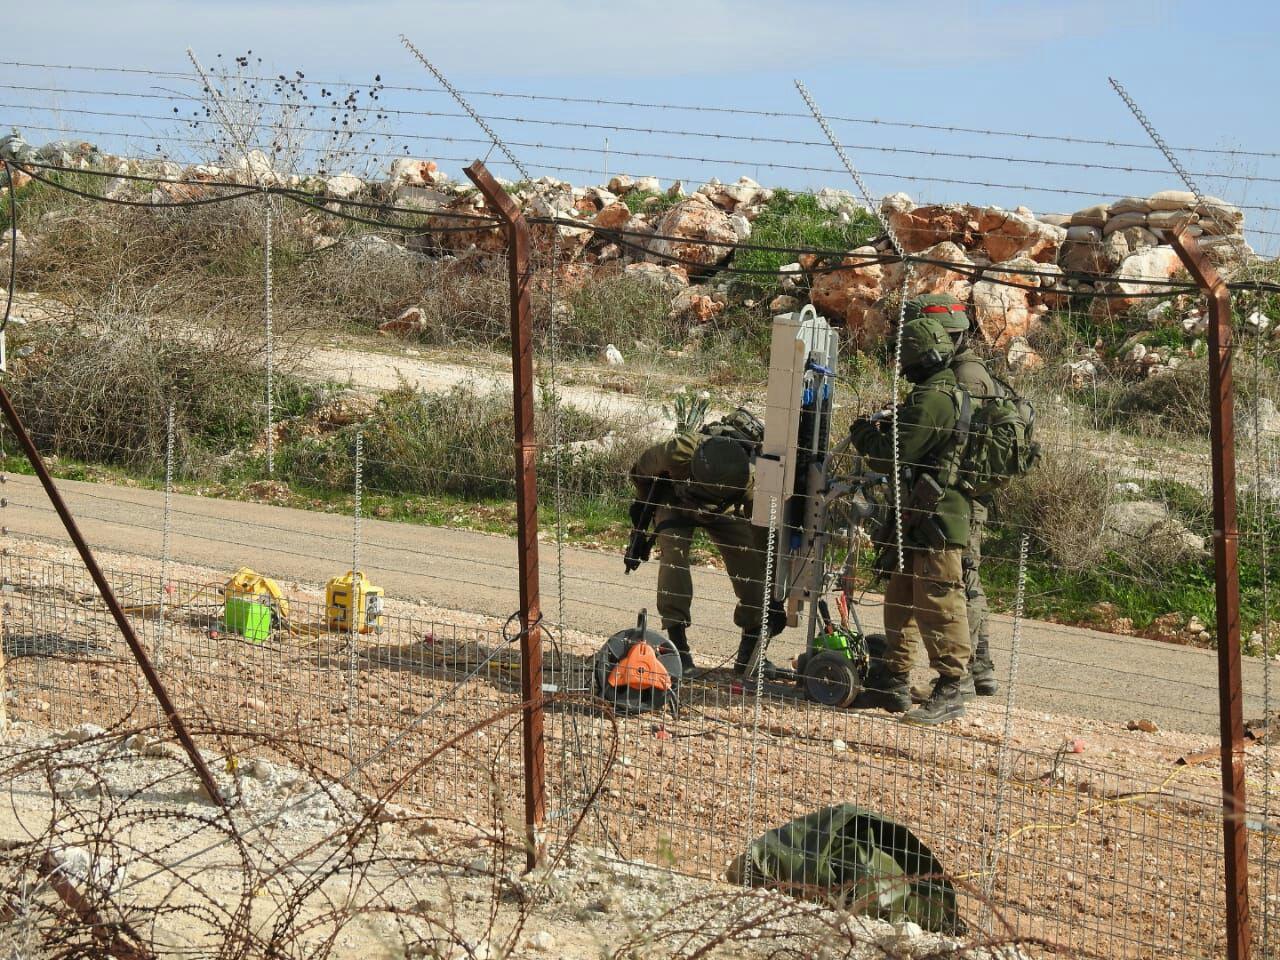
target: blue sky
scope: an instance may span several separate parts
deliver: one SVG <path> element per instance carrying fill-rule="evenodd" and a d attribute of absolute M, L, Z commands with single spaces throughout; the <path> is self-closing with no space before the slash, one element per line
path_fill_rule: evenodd
<path fill-rule="evenodd" d="M 1147 137 L 1106 82 L 1109 74 L 1123 82 L 1171 145 L 1280 153 L 1272 48 L 1280 30 L 1280 4 L 1061 0 L 1051 3 L 887 3 L 741 0 L 652 0 L 645 4 L 439 0 L 411 2 L 168 2 L 128 0 L 111 4 L 52 1 L 7 11 L 0 57 L 37 63 L 106 66 L 192 73 L 184 51 L 190 45 L 207 66 L 251 49 L 265 76 L 301 70 L 310 78 L 365 86 L 377 74 L 386 84 L 433 87 L 435 82 L 395 39 L 403 31 L 463 89 L 804 113 L 791 80 L 802 77 L 826 113 L 848 119 L 834 125 L 876 195 L 903 189 L 917 199 L 974 201 L 1068 212 L 1098 199 L 1178 186 L 1172 174 L 1128 172 L 1096 166 L 1166 168 L 1162 156 L 1151 150 L 852 122 L 873 119 L 1147 144 Z M 471 98 L 530 170 L 586 183 L 619 170 L 694 181 L 747 174 L 769 185 L 850 187 L 845 174 L 794 167 L 838 168 L 836 156 L 825 146 L 761 143 L 749 137 L 821 141 L 821 132 L 806 116 L 769 118 L 722 113 L 539 102 L 477 95 Z M 192 137 L 200 128 L 138 115 L 169 116 L 173 106 L 153 98 L 191 93 L 190 80 L 0 65 L 0 83 L 44 90 L 0 89 L 0 125 L 28 128 L 33 142 L 54 138 L 53 128 L 121 150 L 150 153 L 162 137 Z M 1181 152 L 1204 191 L 1257 207 L 1280 206 L 1279 158 Z M 471 121 L 454 117 L 396 115 L 382 123 L 372 151 L 461 158 L 486 153 L 482 146 L 410 138 L 482 137 Z M 457 112 L 441 93 L 387 90 L 378 105 L 430 113 Z M 1280 252 L 1280 220 L 1274 210 L 1249 210 L 1255 247 Z M 75 109 L 119 113 L 118 118 L 76 114 Z M 194 146 L 166 140 L 162 146 L 175 152 Z M 115 137 L 77 132 L 110 129 Z"/>

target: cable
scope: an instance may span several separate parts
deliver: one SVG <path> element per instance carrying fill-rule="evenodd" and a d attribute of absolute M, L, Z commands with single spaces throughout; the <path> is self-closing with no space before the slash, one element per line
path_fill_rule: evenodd
<path fill-rule="evenodd" d="M 808 119 L 806 114 L 789 111 L 752 109 L 724 106 L 684 104 L 464 89 L 458 92 L 465 95 L 540 102 L 712 113 L 771 119 Z M 1151 144 L 1030 132 L 978 128 L 934 123 L 832 115 L 829 120 L 842 123 L 999 137 L 1029 141 L 1039 141 L 1142 150 L 1153 150 Z M 0 66 L 67 71 L 114 73 L 159 77 L 196 82 L 190 74 L 145 69 L 7 61 L 0 60 Z M 1280 158 L 1280 152 L 1240 150 L 1225 148 L 1177 147 L 1179 151 L 1235 157 Z M 409 85 L 380 84 L 382 89 L 417 93 L 448 94 L 446 89 Z M 313 80 L 299 77 L 288 81 L 299 85 L 350 88 L 350 81 Z M 284 75 L 274 77 L 246 75 L 240 79 L 278 84 Z"/>

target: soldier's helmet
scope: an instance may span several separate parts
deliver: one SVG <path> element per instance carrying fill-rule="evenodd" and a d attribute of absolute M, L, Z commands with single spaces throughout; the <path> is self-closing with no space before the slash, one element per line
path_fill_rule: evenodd
<path fill-rule="evenodd" d="M 903 375 L 913 382 L 921 381 L 949 365 L 955 353 L 955 345 L 938 317 L 931 315 L 923 315 L 904 324 L 901 331 L 900 369 Z"/>
<path fill-rule="evenodd" d="M 690 465 L 690 492 L 695 498 L 710 503 L 725 503 L 741 499 L 745 496 L 750 477 L 750 461 L 748 453 L 742 444 L 727 436 L 711 436 L 702 442 L 694 453 Z"/>
<path fill-rule="evenodd" d="M 930 316 L 939 320 L 944 330 L 950 334 L 967 332 L 971 329 L 970 319 L 965 305 L 954 297 L 946 294 L 929 294 L 909 299 L 904 306 L 904 319 L 909 322 L 924 316 Z"/>

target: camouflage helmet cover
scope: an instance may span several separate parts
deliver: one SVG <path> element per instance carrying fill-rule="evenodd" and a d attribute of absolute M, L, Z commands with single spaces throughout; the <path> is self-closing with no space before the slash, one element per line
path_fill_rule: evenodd
<path fill-rule="evenodd" d="M 949 333 L 964 333 L 970 329 L 970 321 L 965 305 L 953 296 L 945 294 L 931 294 L 914 297 L 906 302 L 904 312 L 904 320 L 909 321 L 925 316 L 932 316 L 939 320 L 943 329 Z"/>
<path fill-rule="evenodd" d="M 742 444 L 727 436 L 711 436 L 702 442 L 695 451 L 690 464 L 690 477 L 693 494 L 713 500 L 728 500 L 741 498 L 745 495 L 750 477 L 750 466 L 749 455 Z"/>
<path fill-rule="evenodd" d="M 909 378 L 927 376 L 949 364 L 955 352 L 955 346 L 938 316 L 931 314 L 926 314 L 904 323 L 901 332 L 900 370 Z"/>

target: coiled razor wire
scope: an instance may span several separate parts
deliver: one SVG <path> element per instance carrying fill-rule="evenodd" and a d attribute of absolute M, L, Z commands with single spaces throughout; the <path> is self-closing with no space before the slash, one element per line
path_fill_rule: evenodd
<path fill-rule="evenodd" d="M 754 671 L 755 686 L 753 708 L 753 718 L 748 769 L 747 835 L 745 841 L 748 846 L 754 838 L 755 810 L 755 798 L 758 760 L 756 748 L 759 741 L 759 730 L 762 711 L 764 667 L 770 635 L 769 619 L 772 599 L 777 531 L 778 506 L 776 497 L 770 497 L 769 522 L 766 549 L 766 562 L 763 586 L 759 635 L 755 650 L 748 663 Z M 750 870 L 743 870 L 743 887 L 749 887 Z"/>
<path fill-rule="evenodd" d="M 345 721 L 348 745 L 348 760 L 354 769 L 355 764 L 354 745 L 354 726 L 352 719 L 354 711 L 358 669 L 357 624 L 364 584 L 360 568 L 361 519 L 362 511 L 363 429 L 358 429 L 355 436 L 353 469 L 354 479 L 351 580 L 348 595 L 348 610 L 347 705 Z"/>
<path fill-rule="evenodd" d="M 1029 534 L 1024 532 L 1020 540 L 1017 581 L 1013 618 L 1009 668 L 1006 685 L 1004 725 L 997 759 L 997 785 L 994 828 L 988 852 L 983 882 L 983 914 L 981 922 L 984 926 L 989 919 L 996 874 L 999 863 L 1007 788 L 1011 775 L 1011 741 L 1015 695 L 1024 611 L 1029 543 Z"/>
<path fill-rule="evenodd" d="M 165 468 L 162 532 L 161 567 L 161 588 L 159 592 L 159 619 L 155 651 L 155 660 L 158 666 L 162 660 L 166 628 L 166 618 L 165 599 L 170 588 L 171 570 L 171 541 L 175 444 L 175 403 L 171 400 L 167 408 L 166 425 Z"/>
<path fill-rule="evenodd" d="M 914 265 L 907 258 L 904 246 L 880 205 L 876 204 L 867 185 L 851 161 L 836 135 L 802 81 L 796 78 L 795 86 L 858 189 L 865 206 L 875 216 L 904 267 L 895 341 L 892 381 L 892 412 L 890 421 L 892 438 L 893 501 L 897 573 L 904 571 L 904 553 L 901 500 L 902 499 L 898 399 L 903 326 L 909 285 L 914 275 Z"/>

